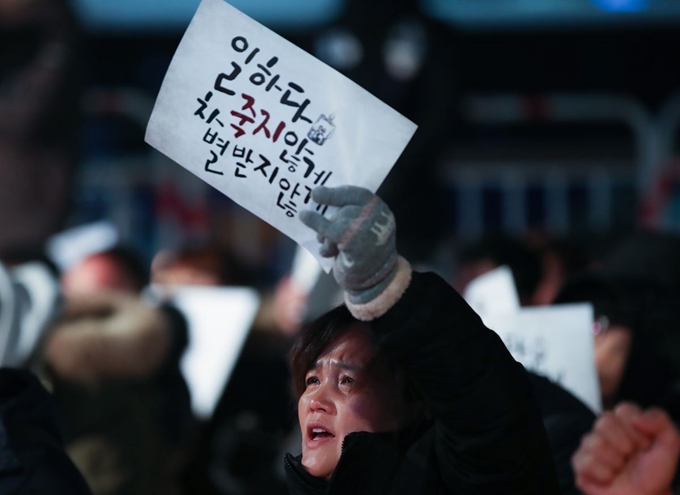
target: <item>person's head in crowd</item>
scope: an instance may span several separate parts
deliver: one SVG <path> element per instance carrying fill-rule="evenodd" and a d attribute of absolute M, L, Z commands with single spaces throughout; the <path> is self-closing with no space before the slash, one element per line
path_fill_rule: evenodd
<path fill-rule="evenodd" d="M 229 285 L 238 285 L 244 283 L 244 276 L 233 256 L 224 250 L 214 245 L 204 245 L 187 247 L 176 251 L 163 250 L 159 252 L 153 259 L 151 267 L 151 283 L 170 286 L 185 285 L 214 286 Z"/>
<path fill-rule="evenodd" d="M 680 361 L 680 309 L 677 302 L 680 291 L 680 238 L 659 234 L 639 234 L 622 243 L 597 269 L 574 278 L 566 284 L 556 299 L 555 303 L 588 302 L 593 303 L 595 315 L 595 356 L 603 402 L 606 408 L 610 408 L 627 399 L 644 407 L 662 406 L 677 418 L 680 412 L 677 402 L 676 382 L 680 376 L 677 366 Z"/>
<path fill-rule="evenodd" d="M 372 340 L 368 326 L 353 317 L 344 304 L 331 310 L 303 328 L 289 354 L 293 396 L 298 400 L 298 415 L 302 436 L 302 462 L 307 471 L 314 476 L 328 479 L 333 472 L 340 457 L 345 436 L 356 431 L 379 432 L 395 431 L 409 422 L 415 420 L 423 410 L 399 368 L 388 363 Z"/>
<path fill-rule="evenodd" d="M 525 305 L 531 303 L 536 289 L 541 278 L 541 263 L 537 253 L 519 241 L 505 236 L 492 236 L 463 248 L 459 256 L 458 267 L 453 282 L 454 287 L 463 295 L 469 283 L 476 278 L 501 266 L 506 265 L 511 269 L 521 304 Z"/>
<path fill-rule="evenodd" d="M 541 277 L 532 297 L 531 304 L 536 306 L 547 305 L 551 304 L 567 280 L 572 276 L 585 270 L 588 265 L 588 258 L 582 250 L 567 240 L 556 240 L 543 237 L 536 240 L 536 246 L 541 266 Z"/>
<path fill-rule="evenodd" d="M 64 272 L 62 276 L 62 289 L 66 295 L 84 294 L 106 290 L 134 293 L 139 293 L 148 283 L 148 270 L 141 258 L 132 249 L 121 246 L 113 248 L 88 256 Z"/>

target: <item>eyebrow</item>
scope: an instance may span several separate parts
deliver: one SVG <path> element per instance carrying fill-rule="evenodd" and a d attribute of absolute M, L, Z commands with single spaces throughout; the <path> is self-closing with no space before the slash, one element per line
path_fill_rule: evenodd
<path fill-rule="evenodd" d="M 332 360 L 332 365 L 343 370 L 358 372 L 361 372 L 363 369 L 363 367 L 353 365 L 344 361 Z M 320 367 L 320 361 L 317 361 L 314 365 L 309 371 L 315 370 Z"/>

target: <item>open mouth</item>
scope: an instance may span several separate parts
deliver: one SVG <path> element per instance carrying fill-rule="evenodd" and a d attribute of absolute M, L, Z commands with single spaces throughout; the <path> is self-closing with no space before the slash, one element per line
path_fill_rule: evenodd
<path fill-rule="evenodd" d="M 308 429 L 308 438 L 312 441 L 322 441 L 328 439 L 334 438 L 336 436 L 321 427 L 313 427 Z"/>

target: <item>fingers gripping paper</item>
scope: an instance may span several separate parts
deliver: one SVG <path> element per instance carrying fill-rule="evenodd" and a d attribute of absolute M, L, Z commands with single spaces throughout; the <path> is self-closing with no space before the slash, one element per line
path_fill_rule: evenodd
<path fill-rule="evenodd" d="M 181 42 L 166 75 L 147 129 L 146 142 L 296 241 L 317 257 L 328 272 L 330 261 L 319 257 L 316 235 L 297 219 L 298 211 L 309 208 L 325 211 L 311 201 L 311 190 L 317 186 L 358 185 L 375 192 L 385 178 L 416 130 L 415 125 L 342 75 L 259 24 L 221 0 L 203 0 Z"/>

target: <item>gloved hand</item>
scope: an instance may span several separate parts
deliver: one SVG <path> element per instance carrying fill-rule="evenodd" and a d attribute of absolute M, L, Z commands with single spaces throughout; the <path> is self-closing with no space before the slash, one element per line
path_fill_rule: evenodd
<path fill-rule="evenodd" d="M 300 212 L 300 218 L 304 224 L 316 231 L 318 239 L 322 244 L 321 255 L 325 257 L 335 257 L 333 268 L 334 277 L 345 292 L 347 302 L 358 306 L 368 303 L 381 295 L 395 278 L 398 272 L 399 260 L 396 249 L 396 225 L 394 216 L 387 205 L 378 197 L 366 189 L 354 186 L 344 186 L 335 188 L 318 187 L 312 193 L 313 200 L 319 204 L 340 207 L 329 220 L 313 210 Z"/>

